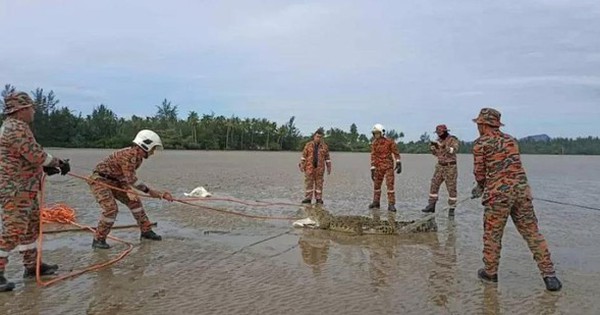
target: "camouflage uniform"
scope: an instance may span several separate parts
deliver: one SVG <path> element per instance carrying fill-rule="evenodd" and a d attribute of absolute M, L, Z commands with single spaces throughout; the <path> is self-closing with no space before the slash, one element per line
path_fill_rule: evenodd
<path fill-rule="evenodd" d="M 321 201 L 323 188 L 325 167 L 331 170 L 331 160 L 328 145 L 322 141 L 318 142 L 310 141 L 304 147 L 300 166 L 305 175 L 305 200 L 310 200 L 314 197 L 317 201 Z"/>
<path fill-rule="evenodd" d="M 102 209 L 102 213 L 95 236 L 95 240 L 105 240 L 111 229 L 117 216 L 118 208 L 116 201 L 117 200 L 128 207 L 133 215 L 142 232 L 146 232 L 151 231 L 151 224 L 144 210 L 140 198 L 131 199 L 125 192 L 118 190 L 109 188 L 101 183 L 127 190 L 132 185 L 136 185 L 137 180 L 136 171 L 141 165 L 145 154 L 142 150 L 135 146 L 116 151 L 100 162 L 96 167 L 91 177 L 89 184 L 92 193 Z"/>
<path fill-rule="evenodd" d="M 485 208 L 484 217 L 483 254 L 484 270 L 487 275 L 495 278 L 498 271 L 503 233 L 507 221 L 510 216 L 520 234 L 525 239 L 543 277 L 554 277 L 555 270 L 546 241 L 538 228 L 538 222 L 533 208 L 531 191 L 525 171 L 522 165 L 517 141 L 511 136 L 494 127 L 491 132 L 485 133 L 475 141 L 473 149 L 474 161 L 474 174 L 479 187 L 484 189 L 483 193 L 482 204 Z M 500 127 L 500 113 L 494 109 L 484 108 L 475 122 L 495 127 Z"/>
<path fill-rule="evenodd" d="M 2 275 L 8 262 L 9 252 L 16 248 L 22 253 L 25 269 L 30 271 L 35 269 L 37 256 L 36 241 L 39 233 L 40 215 L 38 196 L 40 190 L 44 167 L 59 167 L 61 160 L 45 152 L 41 145 L 37 143 L 28 123 L 10 115 L 22 109 L 33 106 L 33 102 L 26 93 L 20 92 L 9 94 L 5 99 L 5 114 L 9 115 L 5 120 L 0 129 L 0 204 L 2 208 L 2 232 L 0 236 L 0 275 Z"/>
<path fill-rule="evenodd" d="M 438 194 L 441 184 L 445 182 L 448 193 L 449 194 L 448 203 L 451 209 L 455 208 L 457 201 L 457 154 L 459 147 L 459 141 L 454 135 L 447 135 L 445 139 L 439 138 L 435 145 L 430 146 L 431 153 L 437 157 L 438 161 L 435 167 L 435 171 L 431 180 L 428 202 L 433 211 L 435 204 L 438 200 Z M 447 132 L 447 129 L 445 125 L 438 125 L 435 132 Z"/>
<path fill-rule="evenodd" d="M 373 140 L 371 147 L 371 170 L 374 170 L 374 177 L 373 179 L 374 185 L 373 204 L 379 205 L 382 185 L 384 177 L 386 181 L 387 194 L 388 204 L 393 205 L 396 203 L 394 183 L 395 179 L 394 174 L 394 168 L 400 161 L 400 155 L 396 143 L 391 139 L 382 136 Z"/>

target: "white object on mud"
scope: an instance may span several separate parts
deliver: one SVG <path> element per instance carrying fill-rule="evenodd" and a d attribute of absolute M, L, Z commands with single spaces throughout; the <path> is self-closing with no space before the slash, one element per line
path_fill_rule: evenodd
<path fill-rule="evenodd" d="M 211 193 L 207 191 L 204 187 L 200 186 L 198 186 L 189 193 L 184 193 L 185 196 L 190 197 L 203 197 L 201 198 L 207 197 L 211 197 L 212 195 Z"/>
<path fill-rule="evenodd" d="M 306 219 L 301 219 L 294 222 L 293 221 L 293 226 L 298 228 L 309 227 L 316 227 L 317 223 L 317 222 L 309 218 L 304 218 Z"/>

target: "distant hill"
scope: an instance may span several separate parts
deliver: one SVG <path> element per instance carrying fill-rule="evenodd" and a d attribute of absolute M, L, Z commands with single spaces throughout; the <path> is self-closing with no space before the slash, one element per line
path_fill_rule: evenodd
<path fill-rule="evenodd" d="M 525 137 L 520 139 L 520 141 L 526 141 L 543 142 L 547 142 L 551 141 L 551 137 L 545 134 L 541 134 L 539 135 L 533 135 Z"/>

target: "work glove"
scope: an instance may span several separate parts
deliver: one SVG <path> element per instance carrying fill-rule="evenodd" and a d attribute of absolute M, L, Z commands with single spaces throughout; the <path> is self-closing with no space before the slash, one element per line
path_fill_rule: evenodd
<path fill-rule="evenodd" d="M 70 168 L 69 159 L 64 159 L 66 160 L 60 160 L 59 163 L 59 167 L 61 175 L 63 175 L 63 176 L 70 172 Z"/>
<path fill-rule="evenodd" d="M 138 195 L 132 191 L 128 191 L 130 192 L 127 192 L 127 196 L 130 201 L 134 201 L 138 200 Z"/>
<path fill-rule="evenodd" d="M 373 182 L 375 179 L 375 170 L 373 167 L 371 170 L 371 178 Z"/>
<path fill-rule="evenodd" d="M 483 194 L 483 187 L 476 183 L 471 192 L 471 199 L 475 199 L 480 198 Z"/>
<path fill-rule="evenodd" d="M 396 165 L 395 169 L 397 174 L 400 174 L 402 171 L 402 166 L 401 161 L 398 161 L 397 160 Z"/>
<path fill-rule="evenodd" d="M 174 201 L 174 199 L 171 193 L 167 191 L 166 190 L 163 194 L 162 192 L 162 199 L 164 199 L 170 202 Z"/>
<path fill-rule="evenodd" d="M 56 167 L 48 167 L 44 166 L 43 169 L 44 172 L 49 176 L 51 176 L 60 173 L 60 169 Z"/>
<path fill-rule="evenodd" d="M 148 191 L 148 195 L 154 198 L 159 198 L 159 199 L 163 197 L 163 193 L 159 191 L 151 189 Z"/>
<path fill-rule="evenodd" d="M 305 166 L 304 162 L 299 162 L 298 165 L 300 171 L 303 172 L 304 172 L 304 168 Z"/>

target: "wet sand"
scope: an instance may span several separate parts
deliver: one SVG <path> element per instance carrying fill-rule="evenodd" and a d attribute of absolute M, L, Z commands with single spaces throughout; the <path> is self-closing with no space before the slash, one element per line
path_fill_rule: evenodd
<path fill-rule="evenodd" d="M 22 281 L 21 257 L 16 253 L 11 254 L 7 277 L 18 283 L 14 292 L 0 294 L 0 314 L 431 314 L 597 314 L 600 304 L 596 298 L 600 293 L 600 212 L 534 201 L 541 230 L 546 237 L 564 289 L 558 293 L 547 292 L 529 250 L 511 222 L 506 226 L 498 286 L 483 285 L 476 277 L 476 270 L 481 266 L 482 208 L 478 201 L 467 201 L 458 206 L 454 220 L 448 219 L 446 211 L 440 211 L 436 219 L 439 232 L 397 236 L 354 236 L 336 232 L 292 229 L 290 221 L 264 221 L 225 215 L 180 204 L 145 200 L 145 207 L 151 220 L 159 223 L 155 231 L 163 236 L 162 242 L 140 241 L 137 229 L 113 231 L 114 235 L 136 244 L 132 253 L 116 265 L 44 288 L 38 288 L 33 280 Z M 164 151 L 143 164 L 138 176 L 154 187 L 171 190 L 178 197 L 198 186 L 204 186 L 217 197 L 232 197 L 240 199 L 299 203 L 302 198 L 302 175 L 297 169 L 298 153 Z M 596 196 L 600 188 L 600 157 L 523 156 L 535 197 L 598 206 Z M 366 208 L 372 197 L 368 154 L 333 152 L 333 175 L 326 177 L 324 193 L 325 208 L 335 214 L 371 214 Z M 435 159 L 427 155 L 403 155 L 403 172 L 396 180 L 398 220 L 421 218 L 420 209 L 425 206 Z M 90 232 L 45 235 L 44 260 L 59 264 L 64 272 L 112 257 L 125 248 L 117 243 L 110 251 L 92 250 Z M 66 202 L 77 210 L 77 222 L 95 226 L 100 212 L 84 181 L 70 177 L 54 176 L 47 181 L 47 203 Z M 72 160 L 74 174 L 87 175 L 96 162 L 111 151 L 51 149 L 52 153 Z M 252 207 L 223 202 L 211 202 L 207 205 L 260 215 L 295 216 L 302 212 L 298 206 Z M 467 197 L 473 181 L 471 155 L 463 155 L 459 161 L 459 199 Z M 121 205 L 116 225 L 135 223 L 128 210 Z M 447 195 L 443 186 L 438 208 L 445 207 Z"/>

